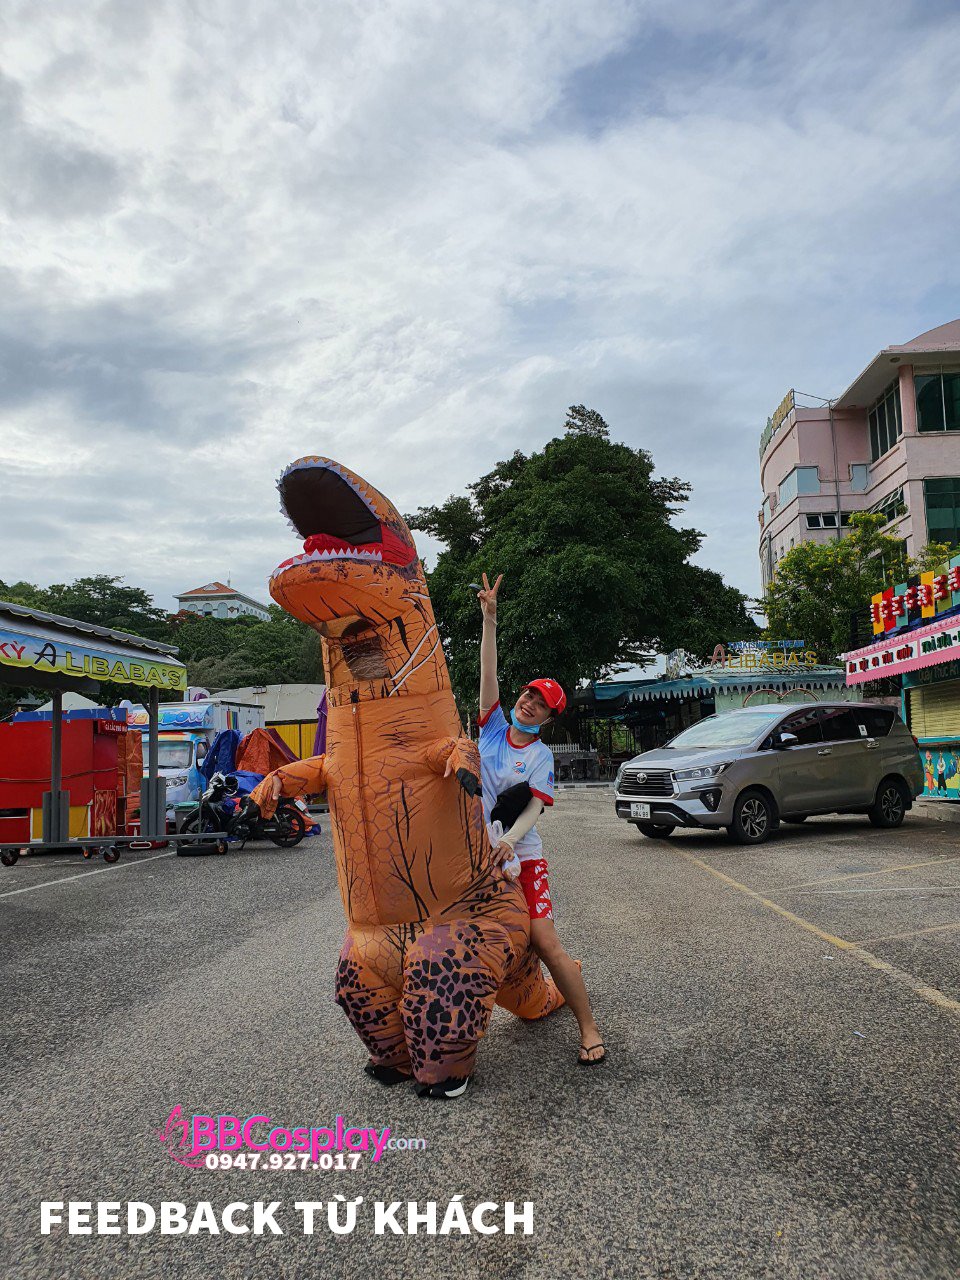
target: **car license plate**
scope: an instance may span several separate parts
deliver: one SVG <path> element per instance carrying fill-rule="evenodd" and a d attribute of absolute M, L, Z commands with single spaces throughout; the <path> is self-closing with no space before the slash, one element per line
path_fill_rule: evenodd
<path fill-rule="evenodd" d="M 630 807 L 630 812 L 631 818 L 640 819 L 650 819 L 651 814 L 650 805 L 646 803 L 631 802 Z"/>

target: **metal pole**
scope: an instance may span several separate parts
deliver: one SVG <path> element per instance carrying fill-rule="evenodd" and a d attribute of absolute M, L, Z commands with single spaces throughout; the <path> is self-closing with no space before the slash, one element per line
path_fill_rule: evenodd
<path fill-rule="evenodd" d="M 158 780 L 159 776 L 159 690 L 156 686 L 149 689 L 148 708 L 148 790 L 149 802 L 146 815 L 149 829 L 143 832 L 146 837 L 156 838 L 165 834 L 165 811 L 161 814 L 159 810 Z"/>
<path fill-rule="evenodd" d="M 61 799 L 62 777 L 62 691 L 54 690 L 52 694 L 51 727 L 51 791 L 49 821 L 49 832 L 44 833 L 44 839 L 56 842 L 66 839 L 70 833 L 62 830 L 62 810 Z"/>
<path fill-rule="evenodd" d="M 833 407 L 833 402 L 828 400 L 828 409 L 834 466 L 837 525 L 836 536 L 838 540 L 842 537 L 842 519 L 838 454 Z"/>

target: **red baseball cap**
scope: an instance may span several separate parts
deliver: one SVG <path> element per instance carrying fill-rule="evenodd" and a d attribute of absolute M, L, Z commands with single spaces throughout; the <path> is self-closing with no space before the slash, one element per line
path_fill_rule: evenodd
<path fill-rule="evenodd" d="M 531 688 L 537 690 L 542 696 L 550 709 L 560 714 L 565 710 L 567 698 L 558 682 L 549 678 L 538 678 L 529 682 L 523 689 Z"/>

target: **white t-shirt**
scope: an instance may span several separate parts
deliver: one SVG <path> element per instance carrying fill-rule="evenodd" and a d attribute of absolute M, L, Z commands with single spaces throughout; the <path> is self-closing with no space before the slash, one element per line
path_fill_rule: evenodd
<path fill-rule="evenodd" d="M 498 701 L 478 722 L 480 727 L 479 742 L 484 815 L 487 822 L 500 794 L 521 782 L 527 782 L 533 794 L 548 806 L 553 806 L 554 786 L 554 758 L 549 748 L 538 739 L 520 747 L 510 741 L 511 730 Z M 543 857 L 542 841 L 535 826 L 516 843 L 515 852 L 521 860 Z"/>

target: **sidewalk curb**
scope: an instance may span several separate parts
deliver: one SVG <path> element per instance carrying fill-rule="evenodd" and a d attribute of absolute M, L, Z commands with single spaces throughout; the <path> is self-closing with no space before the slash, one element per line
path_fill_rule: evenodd
<path fill-rule="evenodd" d="M 925 818 L 947 823 L 960 823 L 960 804 L 955 802 L 931 800 L 925 801 L 919 800 L 914 802 L 912 813 L 916 815 Z"/>

